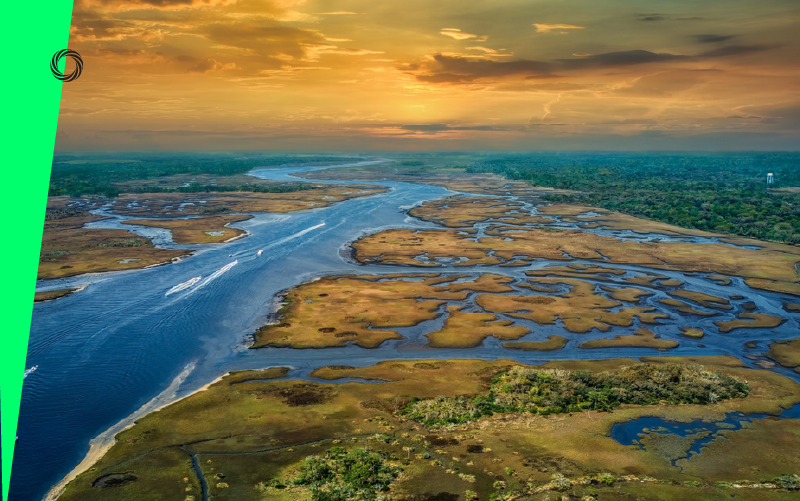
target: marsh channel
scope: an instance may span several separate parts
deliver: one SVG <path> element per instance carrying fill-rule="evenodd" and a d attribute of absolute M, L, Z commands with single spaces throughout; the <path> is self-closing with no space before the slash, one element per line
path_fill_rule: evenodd
<path fill-rule="evenodd" d="M 684 282 L 687 288 L 715 296 L 743 298 L 730 301 L 734 308 L 713 320 L 733 320 L 748 300 L 756 304 L 759 312 L 788 319 L 776 328 L 740 329 L 722 335 L 712 326 L 701 340 L 679 335 L 684 319 L 658 302 L 666 293 L 654 287 L 640 305 L 651 306 L 670 315 L 671 320 L 646 327 L 663 338 L 679 341 L 680 346 L 665 353 L 646 348 L 580 349 L 577 345 L 587 340 L 631 333 L 631 328 L 613 327 L 609 332 L 568 333 L 560 321 L 551 326 L 516 320 L 533 332 L 519 341 L 540 340 L 552 333 L 570 338 L 564 349 L 542 352 L 505 349 L 493 336 L 472 349 L 437 349 L 428 347 L 424 334 L 440 329 L 445 316 L 397 330 L 405 339 L 387 341 L 374 350 L 351 345 L 339 349 L 247 348 L 253 332 L 270 320 L 279 306 L 274 298 L 281 291 L 324 275 L 348 273 L 362 274 L 439 272 L 477 275 L 482 272 L 501 273 L 518 279 L 514 286 L 526 280 L 525 271 L 562 265 L 566 262 L 536 258 L 529 266 L 512 268 L 497 266 L 418 268 L 356 263 L 347 245 L 361 236 L 392 228 L 431 229 L 440 226 L 408 216 L 407 211 L 419 203 L 457 194 L 442 187 L 390 181 L 367 182 L 390 189 L 386 193 L 351 199 L 325 207 L 284 214 L 256 213 L 252 219 L 231 225 L 250 234 L 231 243 L 181 247 L 173 244 L 167 230 L 120 224 L 126 217 L 114 215 L 112 200 L 99 213 L 113 216 L 94 227 L 123 228 L 151 238 L 161 247 L 197 249 L 194 255 L 173 264 L 138 270 L 92 274 L 38 282 L 37 290 L 86 287 L 62 299 L 35 304 L 26 367 L 38 364 L 38 371 L 25 378 L 10 495 L 13 501 L 39 500 L 87 456 L 92 438 L 107 437 L 142 413 L 193 392 L 230 371 L 282 366 L 292 366 L 289 377 L 304 378 L 316 367 L 335 364 L 362 366 L 393 359 L 509 359 L 532 363 L 563 359 L 594 359 L 649 356 L 734 356 L 755 369 L 760 354 L 772 340 L 794 337 L 800 332 L 800 315 L 787 313 L 782 307 L 792 296 L 748 288 L 738 276 L 728 285 L 720 285 L 701 274 L 654 270 L 639 266 L 613 264 L 627 274 L 656 273 Z M 698 244 L 717 243 L 715 238 L 681 237 L 592 229 L 593 233 L 625 239 L 690 241 Z M 250 173 L 266 180 L 299 181 L 291 175 L 330 167 L 256 169 Z M 204 279 L 196 286 L 165 296 L 166 291 L 199 275 Z M 553 216 L 554 226 L 579 228 L 580 223 L 564 223 Z M 776 367 L 770 369 L 797 378 L 794 372 Z M 359 181 L 319 181 L 336 184 L 354 184 Z M 599 264 L 578 258 L 571 263 Z M 531 293 L 520 287 L 515 294 Z M 237 264 L 215 274 L 236 260 Z"/>

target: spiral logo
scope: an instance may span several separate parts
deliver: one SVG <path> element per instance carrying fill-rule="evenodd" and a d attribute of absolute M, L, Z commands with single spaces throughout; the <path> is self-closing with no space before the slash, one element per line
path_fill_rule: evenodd
<path fill-rule="evenodd" d="M 64 82 L 70 82 L 77 79 L 80 75 L 82 71 L 83 63 L 81 56 L 75 51 L 67 49 L 63 49 L 54 54 L 51 60 L 50 67 L 52 74 L 53 72 L 54 77 Z M 61 73 L 58 68 L 59 61 L 66 56 L 71 57 L 75 63 L 75 69 L 68 75 Z"/>

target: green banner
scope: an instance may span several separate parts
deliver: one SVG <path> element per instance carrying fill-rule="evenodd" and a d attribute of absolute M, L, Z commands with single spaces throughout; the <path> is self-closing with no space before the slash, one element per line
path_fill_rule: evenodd
<path fill-rule="evenodd" d="M 3 181 L 7 189 L 0 199 L 0 210 L 7 224 L 0 254 L 7 278 L 1 293 L 5 323 L 0 364 L 0 398 L 2 453 L 2 499 L 8 499 L 8 495 L 29 333 L 50 170 L 53 156 L 62 85 L 51 70 L 51 60 L 58 51 L 68 48 L 70 24 L 73 4 L 72 0 L 45 0 L 41 2 L 8 2 L 3 5 L 5 50 L 3 121 Z M 58 69 L 63 73 L 67 57 L 58 60 Z"/>

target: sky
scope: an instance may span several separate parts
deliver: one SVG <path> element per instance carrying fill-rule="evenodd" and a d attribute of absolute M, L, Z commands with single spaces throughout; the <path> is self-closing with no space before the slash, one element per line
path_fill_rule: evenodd
<path fill-rule="evenodd" d="M 68 48 L 79 51 L 85 64 L 80 78 L 63 85 L 56 150 L 316 150 L 799 150 L 800 142 L 800 2 L 788 0 L 418 0 L 75 0 Z"/>

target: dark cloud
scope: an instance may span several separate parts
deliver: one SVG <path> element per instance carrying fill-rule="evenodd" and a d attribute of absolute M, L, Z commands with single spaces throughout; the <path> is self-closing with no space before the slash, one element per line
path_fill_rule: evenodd
<path fill-rule="evenodd" d="M 424 132 L 460 131 L 465 131 L 469 130 L 474 131 L 491 131 L 506 130 L 503 128 L 499 128 L 492 126 L 485 125 L 481 126 L 453 126 L 446 124 L 408 124 L 399 126 L 404 130 Z"/>
<path fill-rule="evenodd" d="M 528 60 L 501 62 L 490 60 L 475 60 L 457 56 L 447 56 L 438 54 L 433 56 L 433 60 L 401 67 L 401 69 L 408 71 L 423 71 L 415 75 L 418 80 L 433 83 L 462 83 L 485 79 L 494 79 L 515 76 L 531 76 L 541 78 L 553 77 L 550 71 L 553 67 L 552 63 Z"/>
<path fill-rule="evenodd" d="M 666 53 L 655 53 L 644 50 L 630 50 L 598 54 L 585 57 L 570 59 L 561 59 L 555 60 L 565 67 L 571 69 L 593 67 L 614 67 L 634 65 L 681 60 L 688 59 L 690 56 L 672 54 Z"/>
<path fill-rule="evenodd" d="M 553 78 L 555 70 L 572 70 L 590 68 L 608 68 L 691 59 L 691 56 L 649 52 L 644 50 L 631 50 L 598 54 L 580 58 L 560 59 L 550 62 L 527 60 L 508 61 L 476 60 L 455 56 L 435 55 L 430 61 L 402 66 L 400 69 L 413 73 L 418 80 L 431 83 L 469 83 L 486 79 L 494 80 L 515 77 L 527 79 Z"/>
<path fill-rule="evenodd" d="M 660 21 L 672 20 L 683 21 L 692 21 L 705 20 L 706 18 L 696 16 L 690 17 L 680 17 L 676 18 L 663 14 L 658 13 L 648 14 L 644 14 L 640 13 L 635 15 L 638 21 L 643 21 L 647 22 Z"/>
<path fill-rule="evenodd" d="M 224 5 L 233 2 L 230 0 L 77 0 L 74 7 L 80 10 L 101 7 L 109 10 L 126 9 L 124 10 L 143 9 L 184 9 L 188 7 L 198 7 Z"/>
<path fill-rule="evenodd" d="M 726 46 L 703 53 L 701 56 L 706 57 L 719 57 L 736 56 L 768 50 L 777 46 L 775 45 L 729 45 L 731 46 Z"/>
<path fill-rule="evenodd" d="M 487 59 L 476 60 L 457 56 L 435 55 L 429 60 L 399 67 L 400 69 L 413 74 L 418 80 L 431 83 L 470 83 L 483 80 L 499 80 L 513 78 L 528 80 L 557 77 L 556 72 L 566 72 L 585 69 L 608 69 L 640 65 L 686 61 L 699 61 L 712 58 L 738 56 L 772 49 L 779 45 L 728 45 L 695 55 L 656 53 L 645 50 L 618 51 L 549 61 L 518 60 L 514 61 L 498 61 Z M 554 83 L 540 90 L 578 90 L 573 84 Z M 719 36 L 720 41 L 732 37 Z M 522 90 L 538 90 L 532 86 Z M 717 35 L 701 35 L 708 38 Z"/>
<path fill-rule="evenodd" d="M 637 19 L 640 21 L 660 21 L 668 19 L 664 15 L 656 13 L 653 14 L 637 14 Z"/>
<path fill-rule="evenodd" d="M 696 42 L 703 43 L 713 43 L 724 42 L 737 36 L 735 35 L 726 35 L 704 34 L 697 35 L 692 35 Z"/>

